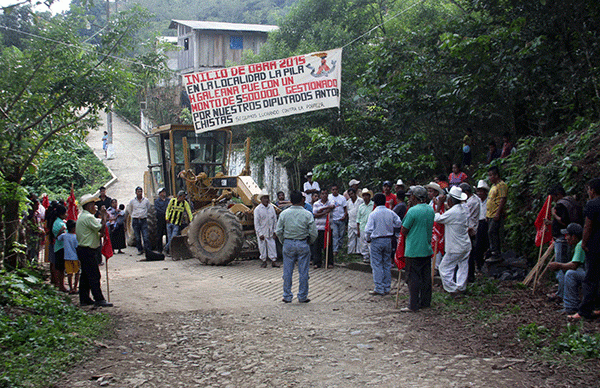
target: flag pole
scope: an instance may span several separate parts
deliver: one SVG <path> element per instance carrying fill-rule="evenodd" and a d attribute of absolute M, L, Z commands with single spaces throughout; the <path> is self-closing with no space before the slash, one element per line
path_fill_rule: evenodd
<path fill-rule="evenodd" d="M 107 299 L 109 303 L 110 301 L 110 296 L 109 279 L 108 263 L 109 261 L 107 257 L 105 265 L 106 275 L 107 294 Z"/>
<path fill-rule="evenodd" d="M 433 288 L 434 281 L 435 269 L 436 259 L 438 251 L 438 249 L 439 239 L 436 239 L 433 257 L 432 256 L 431 275 L 431 285 Z"/>
<path fill-rule="evenodd" d="M 325 247 L 326 255 L 325 253 L 326 258 L 325 263 L 325 269 L 328 269 L 328 265 L 329 241 L 329 231 L 327 227 L 326 226 L 325 233 Z M 327 226 L 331 226 L 329 224 L 329 212 L 327 215 Z"/>
<path fill-rule="evenodd" d="M 541 239 L 540 248 L 538 256 L 538 262 L 539 262 L 542 256 L 543 249 L 544 243 L 544 238 L 546 230 L 546 224 L 545 222 L 548 217 L 551 205 L 551 203 L 547 206 L 543 226 L 542 224 Z M 537 272 L 534 281 L 533 292 L 535 292 L 536 287 L 539 275 L 539 272 Z M 548 197 L 546 201 L 548 201 Z"/>

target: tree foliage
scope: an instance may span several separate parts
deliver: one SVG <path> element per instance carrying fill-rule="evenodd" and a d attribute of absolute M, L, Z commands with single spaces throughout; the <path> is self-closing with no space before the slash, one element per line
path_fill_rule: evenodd
<path fill-rule="evenodd" d="M 56 141 L 65 136 L 83 136 L 90 127 L 96 123 L 96 114 L 101 110 L 116 103 L 134 87 L 136 78 L 131 76 L 130 61 L 124 58 L 137 44 L 135 32 L 149 15 L 138 8 L 116 16 L 102 33 L 98 35 L 99 44 L 90 44 L 79 35 L 78 31 L 86 27 L 86 21 L 77 10 L 67 15 L 58 15 L 51 18 L 39 19 L 30 28 L 35 37 L 29 37 L 23 49 L 13 45 L 0 47 L 0 66 L 3 70 L 0 74 L 0 161 L 0 174 L 8 182 L 18 186 L 27 170 L 31 168 L 41 150 L 51 141 Z M 2 210 L 7 234 L 12 239 L 16 238 L 19 202 L 15 192 L 2 192 L 7 204 Z M 159 68 L 159 62 L 153 68 Z"/>

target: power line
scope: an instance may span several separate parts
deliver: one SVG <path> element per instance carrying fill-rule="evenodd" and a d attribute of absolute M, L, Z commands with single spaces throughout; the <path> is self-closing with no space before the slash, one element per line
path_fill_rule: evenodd
<path fill-rule="evenodd" d="M 23 34 L 32 37 L 37 38 L 70 47 L 91 53 L 95 53 L 96 52 L 92 49 L 75 44 L 67 42 L 57 40 L 39 35 L 16 29 L 6 26 L 0 25 L 0 28 L 11 31 Z M 112 55 L 108 54 L 104 54 L 106 57 L 115 59 L 120 61 L 139 65 L 145 68 L 150 68 L 159 71 L 163 71 L 163 69 L 158 68 L 154 66 L 151 66 L 135 60 L 119 57 Z"/>
<path fill-rule="evenodd" d="M 375 30 L 390 21 L 394 19 L 418 5 L 424 2 L 426 0 L 419 0 L 419 1 L 415 3 L 409 7 L 399 12 L 393 16 L 387 19 L 378 25 L 370 29 L 370 30 L 356 38 L 342 47 L 343 48 L 344 48 L 350 45 L 364 37 L 368 35 Z"/>

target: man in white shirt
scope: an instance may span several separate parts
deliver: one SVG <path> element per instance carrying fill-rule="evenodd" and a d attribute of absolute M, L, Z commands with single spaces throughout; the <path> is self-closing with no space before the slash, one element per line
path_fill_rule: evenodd
<path fill-rule="evenodd" d="M 481 201 L 479 197 L 473 194 L 471 186 L 467 183 L 463 181 L 459 186 L 468 197 L 467 201 L 463 204 L 466 208 L 468 217 L 468 232 L 471 243 L 471 253 L 469 257 L 469 263 L 468 282 L 474 282 L 475 278 L 475 248 L 481 205 Z"/>
<path fill-rule="evenodd" d="M 277 222 L 277 215 L 274 207 L 270 202 L 269 193 L 263 192 L 260 197 L 261 204 L 258 205 L 254 210 L 254 219 L 255 231 L 258 238 L 258 243 L 260 255 L 260 260 L 262 261 L 261 268 L 267 268 L 267 259 L 270 259 L 272 267 L 281 267 L 276 263 L 277 257 L 275 233 Z"/>
<path fill-rule="evenodd" d="M 448 206 L 450 207 L 444 214 L 436 213 L 434 221 L 445 225 L 445 253 L 439 266 L 439 271 L 443 286 L 446 291 L 450 293 L 462 292 L 466 290 L 466 286 L 468 274 L 468 260 L 471 250 L 471 243 L 468 232 L 468 215 L 461 203 L 467 199 L 467 195 L 458 186 L 454 186 L 450 190 L 448 198 Z M 455 271 L 457 267 L 456 276 L 456 281 L 454 281 Z"/>
<path fill-rule="evenodd" d="M 303 191 L 306 195 L 306 201 L 310 204 L 312 205 L 313 201 L 312 200 L 312 194 L 315 193 L 319 193 L 320 191 L 320 187 L 318 183 L 319 182 L 313 181 L 313 172 L 309 172 L 306 174 L 307 182 L 305 182 L 303 187 Z"/>
<path fill-rule="evenodd" d="M 143 255 L 145 250 L 151 250 L 147 220 L 148 212 L 151 206 L 150 202 L 147 198 L 143 196 L 143 190 L 140 186 L 135 189 L 136 197 L 129 202 L 127 210 L 132 219 L 132 225 L 136 242 L 136 246 L 138 251 L 138 255 Z M 143 248 L 142 245 L 142 239 L 143 241 Z"/>
<path fill-rule="evenodd" d="M 332 231 L 333 251 L 334 257 L 336 257 L 341 246 L 344 236 L 346 227 L 345 222 L 348 218 L 347 202 L 344 196 L 339 194 L 339 187 L 335 184 L 331 186 L 331 192 L 328 199 L 336 205 L 330 217 L 330 223 Z"/>
<path fill-rule="evenodd" d="M 347 201 L 348 221 L 348 241 L 347 254 L 360 254 L 359 245 L 359 239 L 357 225 L 357 216 L 360 205 L 364 203 L 363 199 L 357 196 L 357 191 L 353 188 L 348 189 L 348 194 L 350 199 Z"/>

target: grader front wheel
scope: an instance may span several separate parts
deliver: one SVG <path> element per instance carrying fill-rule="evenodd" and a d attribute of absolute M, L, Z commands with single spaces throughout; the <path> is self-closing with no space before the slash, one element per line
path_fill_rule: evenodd
<path fill-rule="evenodd" d="M 191 249 L 196 257 L 204 264 L 219 265 L 226 265 L 237 257 L 243 245 L 243 239 L 242 226 L 234 214 L 222 207 L 213 206 L 202 209 L 194 218 L 189 226 L 188 239 Z"/>

